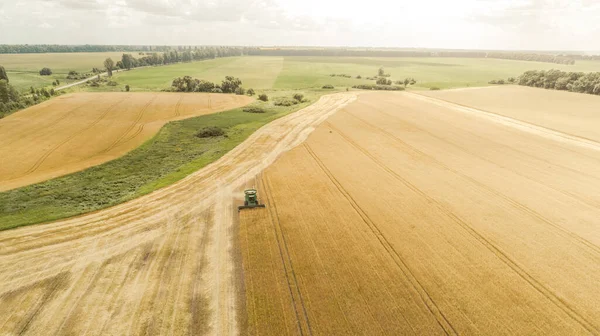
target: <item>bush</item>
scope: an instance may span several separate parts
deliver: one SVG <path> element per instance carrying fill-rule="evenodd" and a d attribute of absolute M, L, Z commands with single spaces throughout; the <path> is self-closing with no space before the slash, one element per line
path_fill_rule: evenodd
<path fill-rule="evenodd" d="M 50 69 L 46 67 L 45 67 L 39 72 L 41 76 L 47 76 L 52 75 L 52 73 L 51 69 Z"/>
<path fill-rule="evenodd" d="M 376 84 L 381 85 L 391 85 L 392 83 L 392 81 L 383 77 L 377 79 Z"/>
<path fill-rule="evenodd" d="M 237 87 L 235 90 L 235 94 L 238 95 L 244 95 L 245 93 L 245 89 L 244 89 L 241 87 Z"/>
<path fill-rule="evenodd" d="M 269 100 L 267 95 L 265 94 L 260 94 L 258 97 L 258 99 L 265 102 Z"/>
<path fill-rule="evenodd" d="M 114 81 L 110 81 L 106 84 L 109 86 L 117 86 L 118 84 L 118 83 Z"/>
<path fill-rule="evenodd" d="M 441 90 L 440 89 L 439 87 L 430 87 L 430 90 L 435 90 L 433 91 L 437 90 Z"/>
<path fill-rule="evenodd" d="M 286 98 L 276 98 L 274 102 L 274 105 L 279 106 L 290 106 L 298 104 L 299 102 L 298 100 Z"/>
<path fill-rule="evenodd" d="M 357 79 L 361 79 L 362 78 L 361 75 L 357 75 L 356 78 Z"/>
<path fill-rule="evenodd" d="M 375 90 L 394 91 L 400 91 L 404 90 L 404 87 L 387 85 L 364 84 L 363 84 L 361 85 L 357 85 L 353 86 L 353 88 L 367 90 Z"/>
<path fill-rule="evenodd" d="M 325 85 L 321 88 L 324 89 L 334 89 L 334 86 L 328 84 L 326 85 Z"/>
<path fill-rule="evenodd" d="M 253 113 L 263 113 L 267 112 L 262 108 L 257 106 L 251 106 L 243 109 L 244 112 Z"/>
<path fill-rule="evenodd" d="M 251 88 L 249 89 L 248 89 L 246 93 L 248 94 L 246 95 L 253 96 L 255 95 L 255 91 Z"/>
<path fill-rule="evenodd" d="M 209 92 L 216 93 L 222 93 L 224 92 L 220 89 L 222 88 L 216 87 L 214 88 Z"/>
<path fill-rule="evenodd" d="M 298 93 L 296 94 L 295 95 L 294 93 L 293 98 L 299 102 L 302 102 L 304 97 L 303 94 Z"/>
<path fill-rule="evenodd" d="M 130 91 L 130 86 L 129 85 L 125 85 L 125 89 L 127 93 L 128 92 Z"/>
<path fill-rule="evenodd" d="M 216 137 L 225 135 L 225 134 L 224 130 L 219 127 L 211 126 L 210 127 L 206 127 L 196 134 L 197 137 L 202 138 Z"/>

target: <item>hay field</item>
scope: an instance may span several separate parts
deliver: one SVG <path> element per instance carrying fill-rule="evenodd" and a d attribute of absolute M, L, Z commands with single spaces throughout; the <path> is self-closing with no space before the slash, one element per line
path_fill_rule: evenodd
<path fill-rule="evenodd" d="M 48 224 L 24 227 L 0 232 L 0 334 L 12 335 L 236 335 L 238 330 L 238 316 L 237 285 L 234 258 L 234 229 L 239 201 L 239 188 L 252 181 L 254 176 L 271 163 L 283 152 L 303 142 L 318 124 L 355 98 L 349 94 L 323 96 L 313 105 L 274 121 L 255 132 L 248 139 L 214 163 L 174 184 L 132 201 L 90 214 Z"/>
<path fill-rule="evenodd" d="M 304 144 L 287 153 L 263 172 L 257 184 L 266 207 L 240 213 L 240 241 L 243 260 L 247 313 L 243 325 L 249 335 L 399 335 L 488 334 L 501 335 L 575 335 L 600 334 L 600 162 L 600 145 L 554 131 L 528 127 L 515 119 L 511 124 L 502 117 L 410 93 L 363 93 L 356 102 L 341 110 L 316 129 Z M 588 119 L 578 118 L 580 124 L 590 123 Z"/>
<path fill-rule="evenodd" d="M 141 93 L 79 93 L 59 97 L 27 109 L 0 120 L 0 156 L 7 164 L 0 165 L 0 191 L 7 190 L 75 172 L 119 157 L 135 148 L 154 135 L 166 122 L 230 109 L 248 104 L 253 100 L 245 96 L 213 94 Z"/>

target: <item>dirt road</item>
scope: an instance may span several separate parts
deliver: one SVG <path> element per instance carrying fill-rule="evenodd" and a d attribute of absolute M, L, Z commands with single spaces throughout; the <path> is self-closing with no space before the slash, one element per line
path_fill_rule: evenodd
<path fill-rule="evenodd" d="M 215 163 L 171 186 L 130 202 L 88 215 L 44 225 L 26 227 L 0 233 L 0 329 L 3 334 L 68 334 L 83 335 L 198 334 L 229 335 L 237 333 L 237 313 L 232 255 L 233 219 L 237 215 L 233 197 L 234 191 L 274 161 L 280 154 L 302 142 L 318 124 L 354 99 L 352 94 L 336 94 L 323 97 L 316 103 L 302 110 L 268 124 Z"/>
<path fill-rule="evenodd" d="M 252 102 L 251 98 L 245 96 L 227 95 L 171 93 L 79 93 L 62 96 L 32 107 L 0 120 L 0 155 L 6 164 L 0 165 L 0 192 L 82 170 L 103 163 L 121 156 L 137 147 L 158 132 L 163 125 L 169 121 L 218 112 L 242 106 Z"/>
<path fill-rule="evenodd" d="M 552 130 L 535 127 L 528 123 L 430 98 L 404 93 L 366 93 L 318 127 L 304 144 L 288 152 L 262 174 L 258 184 L 267 205 L 266 209 L 255 209 L 241 213 L 240 238 L 244 262 L 248 334 L 273 335 L 406 335 L 480 334 L 485 335 L 600 335 L 600 144 Z M 599 129 L 600 124 L 588 125 L 589 119 L 581 118 L 564 127 L 578 124 Z"/>

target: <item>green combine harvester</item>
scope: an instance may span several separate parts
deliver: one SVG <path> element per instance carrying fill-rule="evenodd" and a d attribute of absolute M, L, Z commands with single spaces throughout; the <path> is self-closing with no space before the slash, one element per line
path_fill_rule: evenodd
<path fill-rule="evenodd" d="M 265 205 L 259 203 L 257 195 L 257 190 L 255 189 L 248 189 L 244 191 L 245 195 L 245 201 L 243 206 L 239 206 L 238 209 L 239 210 L 245 209 L 254 208 L 258 207 L 265 208 Z"/>

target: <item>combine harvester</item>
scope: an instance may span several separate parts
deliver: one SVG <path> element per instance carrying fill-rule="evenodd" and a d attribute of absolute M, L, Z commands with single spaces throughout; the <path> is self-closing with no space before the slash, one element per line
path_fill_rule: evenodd
<path fill-rule="evenodd" d="M 244 191 L 245 197 L 244 205 L 238 207 L 238 211 L 244 209 L 255 208 L 259 207 L 261 208 L 265 208 L 265 205 L 259 203 L 257 195 L 257 190 L 255 189 L 248 189 Z"/>

